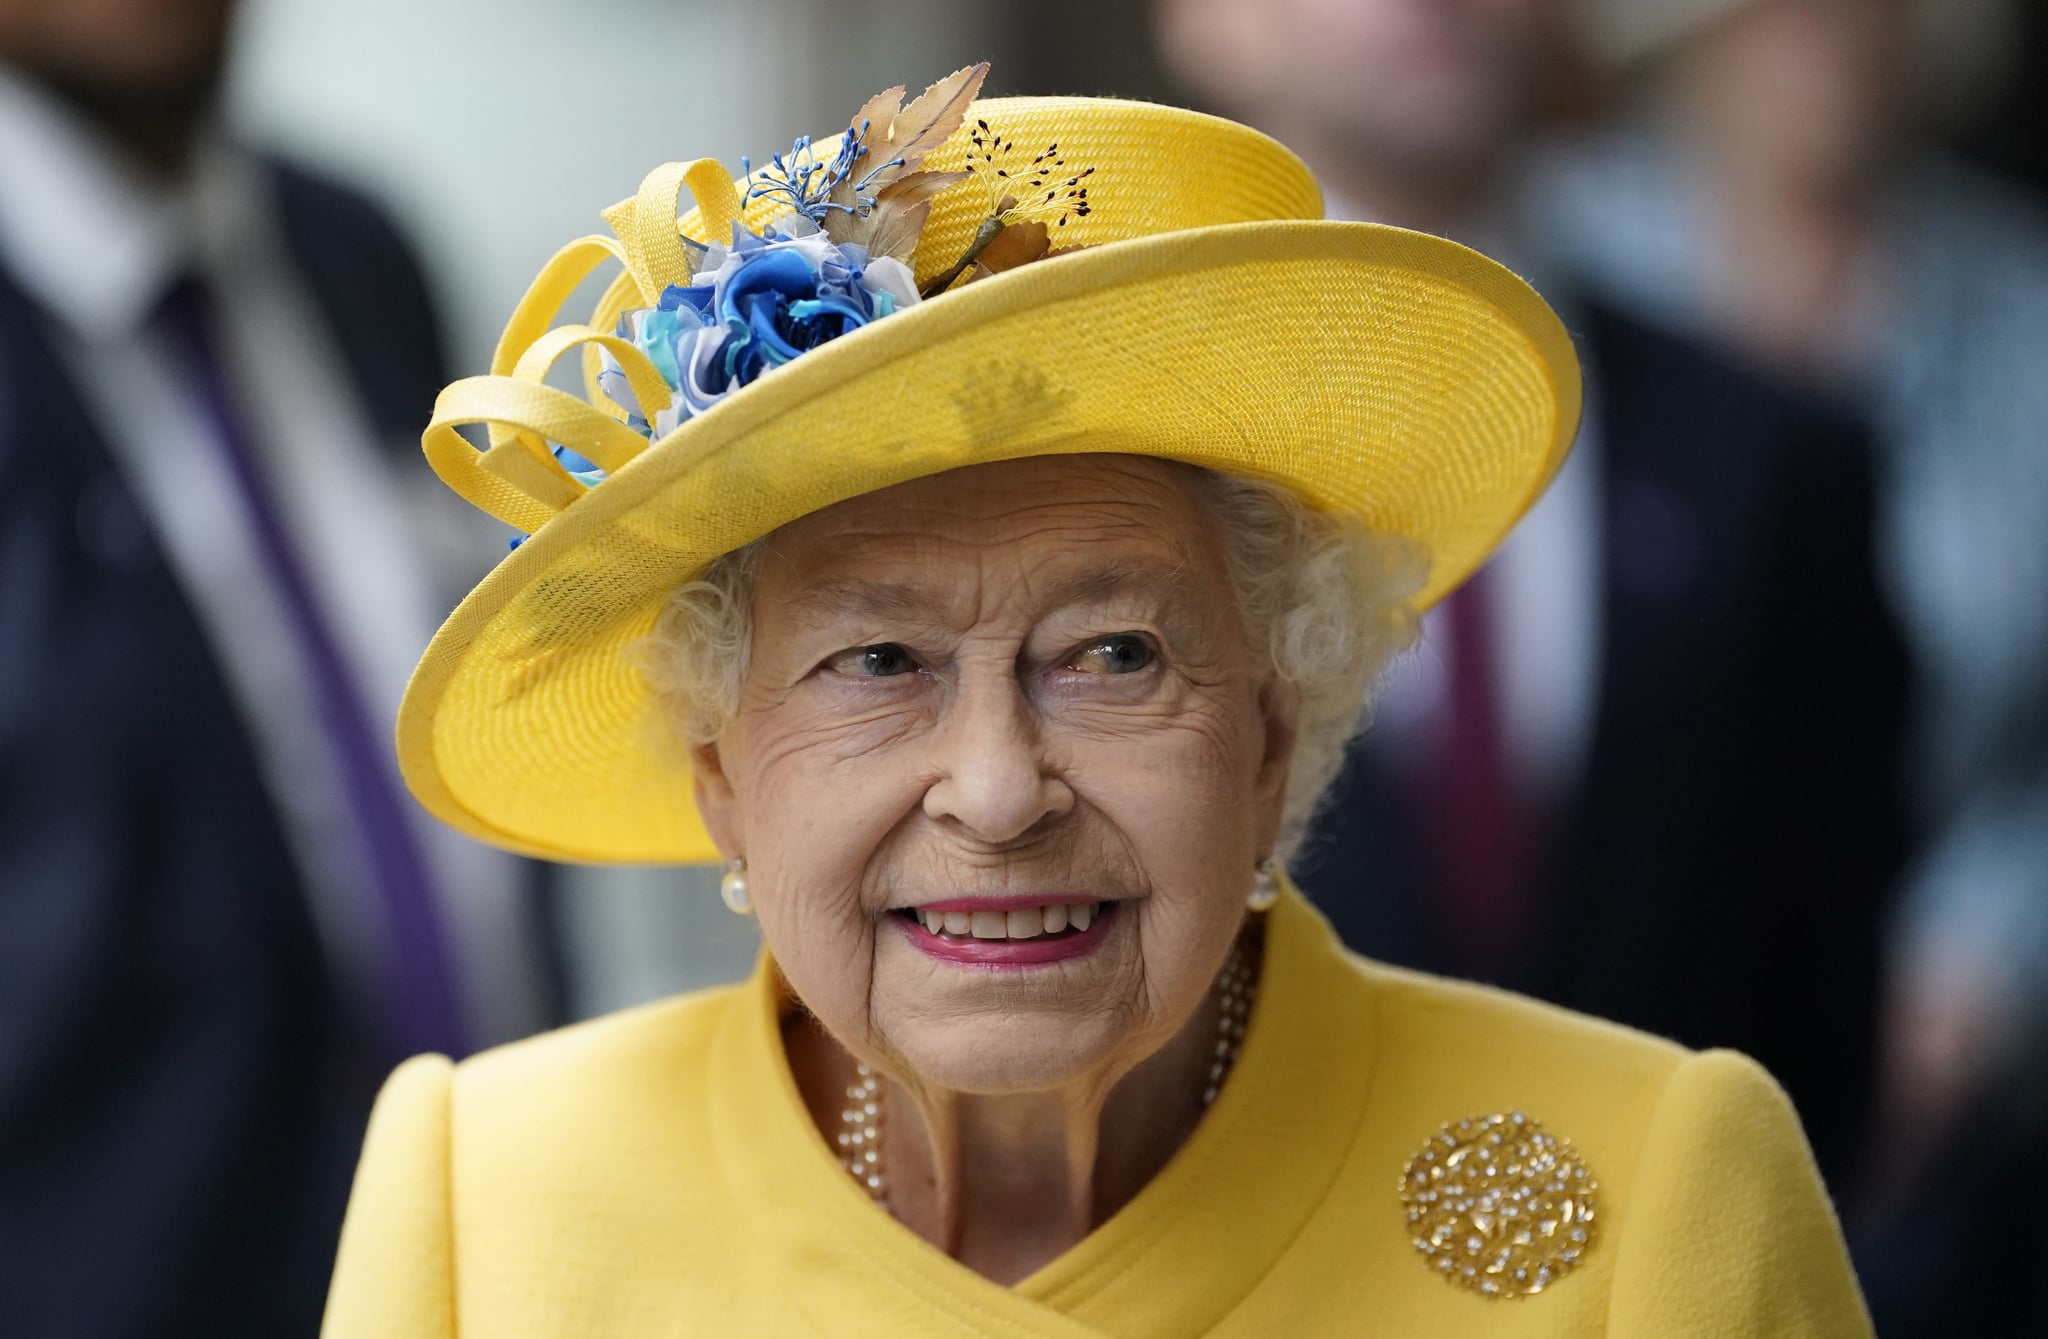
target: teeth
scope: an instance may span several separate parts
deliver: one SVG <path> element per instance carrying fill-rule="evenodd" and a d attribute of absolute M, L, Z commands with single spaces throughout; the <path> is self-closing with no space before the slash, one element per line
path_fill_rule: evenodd
<path fill-rule="evenodd" d="M 916 915 L 929 932 L 988 940 L 1018 940 L 1059 933 L 1067 930 L 1086 931 L 1102 904 L 1074 904 L 1060 903 L 1007 911 L 946 911 L 919 910 Z"/>

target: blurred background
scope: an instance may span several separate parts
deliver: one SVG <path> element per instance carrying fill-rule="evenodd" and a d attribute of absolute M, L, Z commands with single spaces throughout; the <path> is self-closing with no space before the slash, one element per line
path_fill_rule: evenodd
<path fill-rule="evenodd" d="M 746 973 L 759 944 L 702 870 L 540 868 L 433 830 L 398 789 L 385 742 L 402 680 L 438 619 L 504 551 L 505 531 L 444 496 L 416 447 L 440 384 L 486 367 L 501 324 L 541 263 L 664 159 L 771 154 L 799 133 L 832 134 L 869 94 L 989 59 L 988 92 L 1117 94 L 1194 105 L 1258 125 L 1302 154 L 1324 184 L 1328 214 L 1441 232 L 1503 259 L 1556 304 L 1588 365 L 1588 416 L 1572 464 L 1493 565 L 1426 624 L 1295 875 L 1357 948 L 1394 961 L 1480 978 L 1767 1063 L 1801 1109 L 1885 1336 L 2018 1333 L 2033 1207 L 2048 1190 L 2048 217 L 2048 11 L 2012 0 L 834 0 L 0 0 L 0 1313 L 18 1335 L 311 1334 L 367 1103 L 392 1060 L 418 1049 L 462 1051 Z"/>

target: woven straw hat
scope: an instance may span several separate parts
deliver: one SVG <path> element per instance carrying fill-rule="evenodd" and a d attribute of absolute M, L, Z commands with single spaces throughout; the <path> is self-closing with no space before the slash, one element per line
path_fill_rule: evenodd
<path fill-rule="evenodd" d="M 488 374 L 457 381 L 441 395 L 423 444 L 440 476 L 473 503 L 530 534 L 456 609 L 425 652 L 402 705 L 397 742 L 405 780 L 428 810 L 460 830 L 515 851 L 578 862 L 687 863 L 718 859 L 694 811 L 686 759 L 637 655 L 673 591 L 720 556 L 814 510 L 900 482 L 974 463 L 1054 453 L 1138 452 L 1287 484 L 1313 507 L 1350 514 L 1419 546 L 1432 561 L 1418 604 L 1433 604 L 1484 560 L 1558 469 L 1577 426 L 1578 365 L 1560 322 L 1529 287 L 1497 264 L 1446 240 L 1387 227 L 1322 221 L 1319 188 L 1302 163 L 1275 141 L 1230 121 L 1166 107 L 1094 98 L 982 99 L 923 166 L 958 170 L 993 137 L 1090 165 L 1088 210 L 1060 225 L 1049 257 L 955 287 L 812 349 L 651 440 L 596 389 L 600 347 L 639 390 L 653 375 L 611 332 L 622 310 L 650 306 L 669 284 L 689 284 L 692 245 L 732 237 L 735 218 L 760 231 L 788 204 L 754 199 L 714 159 L 657 168 L 634 198 L 605 213 L 617 236 L 575 241 L 548 263 L 512 316 Z M 988 204 L 967 185 L 935 195 L 911 264 L 922 286 L 944 275 L 986 223 Z M 624 263 L 590 323 L 551 328 L 564 299 L 598 264 Z M 543 383 L 552 363 L 573 350 L 585 360 L 588 400 Z M 565 470 L 551 444 L 567 446 L 606 473 L 594 487 Z M 488 424 L 493 444 L 477 451 L 455 429 Z"/>

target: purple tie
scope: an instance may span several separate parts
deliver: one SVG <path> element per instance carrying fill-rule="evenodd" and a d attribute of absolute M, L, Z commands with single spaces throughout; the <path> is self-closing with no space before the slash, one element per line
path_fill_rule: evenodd
<path fill-rule="evenodd" d="M 1425 762 L 1424 789 L 1428 825 L 1426 847 L 1462 971 L 1491 977 L 1513 968 L 1513 950 L 1527 919 L 1529 830 L 1508 766 L 1505 731 L 1496 683 L 1491 610 L 1491 574 L 1483 569 L 1447 599 L 1444 610 L 1450 625 L 1448 729 L 1439 749 Z"/>
<path fill-rule="evenodd" d="M 282 604 L 310 685 L 319 722 L 343 789 L 361 860 L 382 910 L 387 939 L 384 998 L 376 1002 L 383 1038 L 399 1056 L 431 1051 L 462 1055 L 463 1035 L 446 938 L 425 860 L 397 781 L 385 733 L 377 728 L 313 588 L 240 417 L 216 341 L 210 297 L 202 283 L 189 277 L 172 286 L 161 307 L 161 319 L 232 476 L 260 556 Z"/>

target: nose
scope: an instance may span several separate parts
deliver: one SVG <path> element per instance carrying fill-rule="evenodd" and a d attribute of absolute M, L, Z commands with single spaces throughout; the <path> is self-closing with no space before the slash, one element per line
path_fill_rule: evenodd
<path fill-rule="evenodd" d="M 1075 799 L 1070 788 L 1049 764 L 1037 715 L 1014 676 L 991 676 L 982 682 L 962 685 L 933 739 L 938 751 L 937 776 L 926 792 L 923 809 L 928 817 L 954 826 L 982 843 L 999 844 L 1014 841 L 1048 819 L 1069 812 Z"/>

